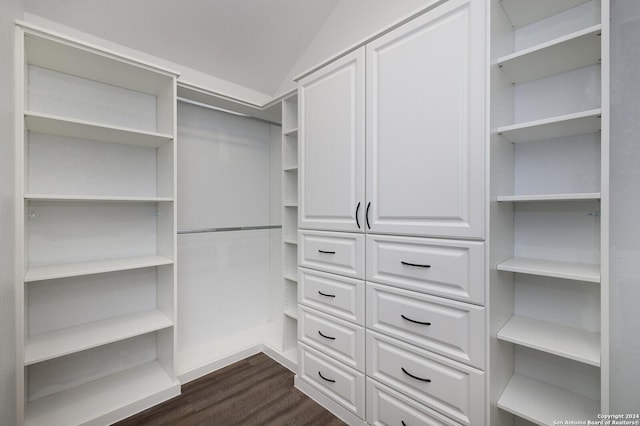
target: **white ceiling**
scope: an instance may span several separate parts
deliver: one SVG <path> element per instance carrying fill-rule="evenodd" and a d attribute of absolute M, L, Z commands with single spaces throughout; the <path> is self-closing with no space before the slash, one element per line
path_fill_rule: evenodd
<path fill-rule="evenodd" d="M 340 0 L 80 0 L 25 0 L 25 11 L 106 39 L 241 85 L 272 96 Z"/>

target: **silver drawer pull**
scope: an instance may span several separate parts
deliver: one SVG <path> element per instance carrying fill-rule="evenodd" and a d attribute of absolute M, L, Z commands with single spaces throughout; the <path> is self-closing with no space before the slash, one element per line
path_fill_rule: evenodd
<path fill-rule="evenodd" d="M 411 263 L 403 261 L 401 261 L 401 264 L 409 266 L 427 268 L 431 268 L 431 265 L 423 264 L 419 264 Z"/>
<path fill-rule="evenodd" d="M 431 381 L 432 380 L 423 378 L 413 375 L 405 370 L 402 366 L 401 369 L 405 374 L 414 379 L 425 382 L 429 382 L 430 383 Z"/>
<path fill-rule="evenodd" d="M 411 319 L 402 314 L 401 313 L 401 317 L 406 320 L 410 322 L 422 325 L 426 325 L 429 326 L 432 324 L 429 322 L 423 322 Z"/>
<path fill-rule="evenodd" d="M 329 251 L 321 250 L 319 248 L 318 252 L 320 253 L 327 254 L 334 254 L 337 252 L 333 251 Z"/>
<path fill-rule="evenodd" d="M 328 379 L 323 376 L 320 371 L 318 371 L 318 375 L 324 380 L 332 383 L 335 383 L 336 381 L 332 379 Z"/>
<path fill-rule="evenodd" d="M 332 294 L 327 294 L 320 291 L 318 291 L 318 295 L 319 294 L 326 297 L 334 298 L 337 296 Z"/>
<path fill-rule="evenodd" d="M 318 331 L 318 334 L 323 337 L 330 340 L 335 340 L 336 338 L 334 337 L 328 336 L 324 334 L 320 331 Z"/>

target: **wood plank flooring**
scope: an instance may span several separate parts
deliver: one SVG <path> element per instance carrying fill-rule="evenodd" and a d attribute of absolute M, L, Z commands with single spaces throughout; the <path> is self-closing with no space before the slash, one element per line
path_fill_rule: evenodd
<path fill-rule="evenodd" d="M 183 385 L 181 395 L 115 424 L 119 426 L 164 425 L 178 425 L 182 426 L 201 425 L 213 426 L 244 425 L 294 426 L 301 425 L 336 426 L 345 424 L 322 407 L 293 387 L 293 373 L 264 354 L 260 353 L 203 377 Z"/>

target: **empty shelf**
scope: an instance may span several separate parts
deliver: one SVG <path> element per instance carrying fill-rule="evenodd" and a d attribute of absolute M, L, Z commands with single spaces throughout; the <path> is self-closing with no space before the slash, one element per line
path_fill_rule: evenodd
<path fill-rule="evenodd" d="M 519 273 L 583 281 L 600 283 L 600 267 L 596 264 L 588 264 L 572 262 L 566 262 L 550 260 L 513 257 L 497 265 L 497 270 Z"/>
<path fill-rule="evenodd" d="M 174 260 L 161 256 L 142 256 L 138 257 L 133 257 L 91 261 L 74 263 L 42 266 L 30 268 L 25 273 L 24 281 L 29 282 L 78 276 L 134 269 L 172 264 Z"/>
<path fill-rule="evenodd" d="M 157 148 L 174 139 L 171 135 L 137 130 L 74 119 L 45 114 L 30 112 L 25 112 L 25 122 L 28 130 L 36 132 L 60 136 L 131 145 L 141 146 L 151 148 Z"/>
<path fill-rule="evenodd" d="M 498 339 L 524 346 L 566 358 L 596 366 L 600 366 L 600 334 L 597 333 L 521 316 L 513 316 L 497 334 Z"/>
<path fill-rule="evenodd" d="M 538 0 L 534 1 L 526 0 L 500 0 L 502 6 L 511 22 L 514 27 L 521 27 L 545 18 L 559 13 L 588 1 L 589 0 Z"/>
<path fill-rule="evenodd" d="M 290 166 L 285 166 L 283 170 L 286 172 L 296 172 L 298 170 L 298 166 L 297 165 L 294 165 Z"/>
<path fill-rule="evenodd" d="M 24 198 L 27 200 L 42 201 L 89 201 L 122 202 L 170 202 L 174 199 L 170 197 L 138 197 L 116 196 L 91 196 L 69 195 L 39 194 L 25 194 Z"/>
<path fill-rule="evenodd" d="M 107 344 L 170 327 L 174 324 L 168 317 L 156 309 L 93 322 L 77 326 L 45 333 L 28 338 L 25 347 L 25 365 L 29 365 Z"/>
<path fill-rule="evenodd" d="M 522 195 L 500 196 L 496 197 L 498 202 L 541 202 L 564 201 L 585 201 L 600 200 L 602 194 L 598 193 L 576 193 L 554 194 L 542 194 Z"/>
<path fill-rule="evenodd" d="M 601 129 L 600 109 L 591 110 L 522 123 L 497 128 L 497 133 L 513 143 L 521 143 L 538 141 L 558 138 L 597 132 Z"/>
<path fill-rule="evenodd" d="M 178 395 L 180 391 L 180 383 L 176 380 L 169 377 L 163 368 L 155 360 L 130 369 L 28 403 L 26 411 L 26 426 L 69 425 L 73 424 L 98 423 L 109 424 L 124 417 Z"/>
<path fill-rule="evenodd" d="M 288 129 L 283 131 L 283 134 L 286 136 L 297 136 L 298 132 L 298 128 L 291 128 L 293 129 Z"/>
<path fill-rule="evenodd" d="M 601 56 L 601 25 L 596 25 L 591 27 L 509 55 L 499 58 L 497 62 L 499 66 L 508 78 L 514 83 L 521 83 L 559 74 L 591 65 L 598 64 Z"/>
<path fill-rule="evenodd" d="M 297 281 L 297 276 L 292 274 L 289 274 L 285 273 L 284 276 L 284 278 L 290 281 L 298 282 Z"/>
<path fill-rule="evenodd" d="M 298 313 L 297 308 L 293 308 L 291 309 L 287 309 L 284 311 L 284 315 L 290 318 L 297 320 L 298 318 Z"/>
<path fill-rule="evenodd" d="M 527 420 L 540 425 L 552 425 L 554 420 L 597 420 L 597 416 L 600 412 L 600 406 L 599 402 L 547 384 L 515 374 L 510 380 L 497 403 L 498 407 Z"/>

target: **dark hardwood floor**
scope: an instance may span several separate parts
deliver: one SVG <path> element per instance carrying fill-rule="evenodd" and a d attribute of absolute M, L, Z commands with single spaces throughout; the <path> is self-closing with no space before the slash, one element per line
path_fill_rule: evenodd
<path fill-rule="evenodd" d="M 336 426 L 345 424 L 305 395 L 293 387 L 293 373 L 262 353 L 248 358 L 184 385 L 180 396 L 119 422 L 116 426 L 165 425 L 269 425 L 273 426 L 300 425 Z"/>

